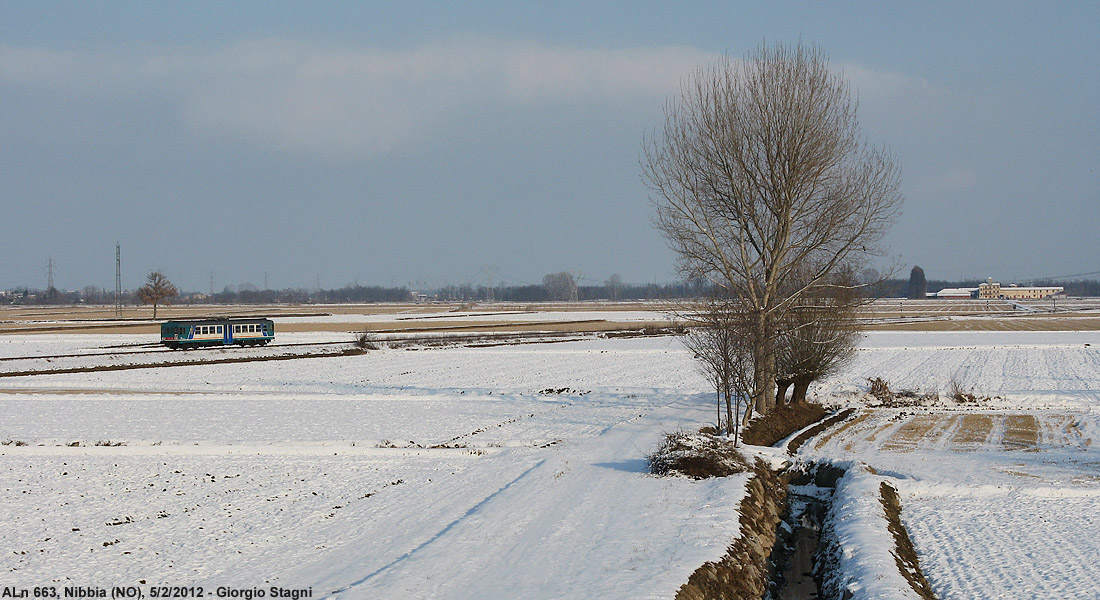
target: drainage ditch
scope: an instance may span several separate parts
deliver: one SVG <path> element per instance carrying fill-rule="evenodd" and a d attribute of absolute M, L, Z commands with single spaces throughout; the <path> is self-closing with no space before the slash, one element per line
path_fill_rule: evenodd
<path fill-rule="evenodd" d="M 820 583 L 827 574 L 819 563 L 819 540 L 837 480 L 844 474 L 843 470 L 827 465 L 800 465 L 785 472 L 782 477 L 787 483 L 787 505 L 771 557 L 771 598 L 778 600 L 810 600 L 822 598 Z"/>

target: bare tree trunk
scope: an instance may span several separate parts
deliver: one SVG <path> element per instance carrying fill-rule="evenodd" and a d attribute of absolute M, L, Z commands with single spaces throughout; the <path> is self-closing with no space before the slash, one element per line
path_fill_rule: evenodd
<path fill-rule="evenodd" d="M 727 425 L 726 434 L 733 433 L 736 435 L 736 422 L 732 408 L 732 388 L 727 384 L 725 391 L 725 397 L 727 418 L 726 419 Z"/>
<path fill-rule="evenodd" d="M 721 388 L 716 388 L 716 405 L 717 413 L 716 432 L 720 434 L 722 430 L 722 403 Z M 727 427 L 729 426 L 727 422 Z"/>
<path fill-rule="evenodd" d="M 754 383 L 756 395 L 755 400 L 756 410 L 762 414 L 769 412 L 776 406 L 776 368 L 774 355 L 769 352 L 757 358 L 754 368 Z"/>
<path fill-rule="evenodd" d="M 777 405 L 786 404 L 786 393 L 789 387 L 792 385 L 793 381 L 789 379 L 777 379 L 777 384 L 776 401 Z M 792 396 L 792 404 L 794 400 Z"/>
<path fill-rule="evenodd" d="M 794 385 L 792 395 L 791 404 L 797 404 L 804 403 L 806 400 L 807 391 L 812 379 L 806 378 L 798 378 L 794 381 Z"/>
<path fill-rule="evenodd" d="M 736 403 L 735 414 L 735 418 L 733 422 L 734 448 L 739 447 L 739 443 L 740 409 L 740 400 Z"/>

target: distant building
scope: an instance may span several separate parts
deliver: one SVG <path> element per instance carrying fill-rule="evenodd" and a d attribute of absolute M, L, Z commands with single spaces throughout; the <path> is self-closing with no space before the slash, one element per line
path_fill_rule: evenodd
<path fill-rule="evenodd" d="M 979 288 L 945 288 L 936 293 L 934 297 L 942 299 L 967 299 L 976 298 L 978 293 Z"/>
<path fill-rule="evenodd" d="M 979 284 L 978 297 L 982 299 L 1043 299 L 1064 292 L 1064 288 L 1060 286 L 1042 287 L 1022 287 L 1014 284 L 1002 287 L 1000 283 L 994 282 L 990 276 L 986 282 Z"/>

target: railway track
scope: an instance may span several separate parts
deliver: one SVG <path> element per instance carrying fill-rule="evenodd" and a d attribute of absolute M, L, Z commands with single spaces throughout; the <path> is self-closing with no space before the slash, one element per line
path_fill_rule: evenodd
<path fill-rule="evenodd" d="M 115 351 L 5 357 L 0 358 L 0 364 L 29 363 L 31 367 L 0 371 L 0 378 L 58 374 L 70 374 L 186 366 L 194 366 L 348 356 L 365 353 L 348 340 L 278 344 L 261 348 L 241 348 L 230 346 L 197 348 L 185 351 L 173 351 L 155 344 L 141 344 L 122 346 Z M 378 336 L 377 343 L 396 349 L 405 349 L 461 346 L 466 347 L 488 347 L 519 344 L 569 342 L 592 337 L 594 333 L 545 332 L 509 332 L 505 333 L 469 333 L 441 335 Z M 110 364 L 102 361 L 89 364 L 38 366 L 56 360 L 102 359 L 119 358 L 137 360 L 132 362 Z"/>

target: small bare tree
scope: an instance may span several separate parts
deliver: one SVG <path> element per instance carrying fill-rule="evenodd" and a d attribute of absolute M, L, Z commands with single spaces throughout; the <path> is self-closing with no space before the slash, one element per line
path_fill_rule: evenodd
<path fill-rule="evenodd" d="M 141 287 L 137 290 L 137 298 L 144 304 L 153 304 L 153 319 L 156 319 L 158 304 L 163 303 L 168 304 L 170 299 L 178 295 L 178 289 L 159 271 L 153 271 L 148 274 L 146 278 L 146 284 Z"/>
<path fill-rule="evenodd" d="M 739 63 L 726 58 L 715 65 L 699 69 L 683 83 L 680 97 L 666 104 L 664 130 L 644 143 L 642 170 L 657 210 L 655 223 L 679 257 L 679 267 L 684 280 L 705 279 L 739 302 L 741 311 L 751 320 L 755 400 L 757 410 L 766 411 L 775 405 L 776 344 L 786 312 L 824 285 L 841 265 L 863 266 L 869 257 L 883 253 L 878 246 L 900 207 L 899 170 L 889 152 L 866 145 L 858 127 L 857 108 L 846 79 L 831 70 L 824 52 L 799 46 L 764 46 Z"/>
<path fill-rule="evenodd" d="M 621 275 L 614 273 L 604 282 L 609 296 L 612 301 L 618 301 L 620 298 L 623 286 L 623 281 Z"/>
<path fill-rule="evenodd" d="M 744 423 L 751 417 L 751 405 L 747 402 L 753 395 L 753 359 L 750 322 L 736 301 L 710 299 L 693 310 L 680 310 L 677 316 L 689 324 L 682 343 L 694 354 L 701 372 L 715 388 L 717 405 L 717 429 L 731 435 L 737 446 L 742 422 L 742 404 L 745 403 Z M 722 414 L 723 404 L 726 412 L 724 430 Z"/>

